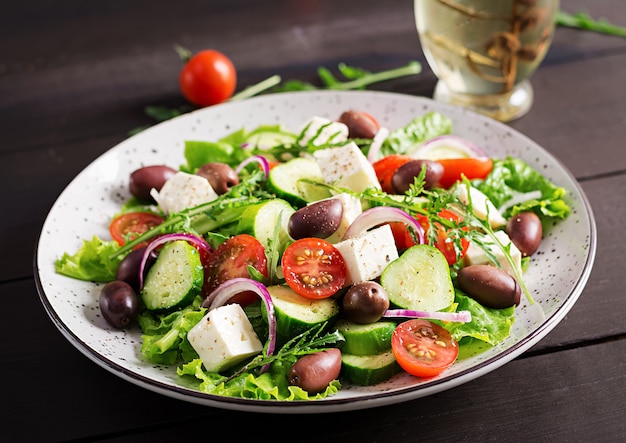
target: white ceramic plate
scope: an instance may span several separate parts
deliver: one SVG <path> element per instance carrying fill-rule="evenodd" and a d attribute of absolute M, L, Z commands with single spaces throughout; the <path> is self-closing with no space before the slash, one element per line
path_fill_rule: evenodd
<path fill-rule="evenodd" d="M 168 396 L 205 405 L 229 409 L 290 414 L 332 412 L 367 408 L 402 402 L 449 389 L 483 375 L 505 364 L 538 342 L 561 321 L 579 297 L 589 276 L 594 259 L 596 246 L 595 222 L 588 202 L 577 182 L 561 163 L 530 139 L 503 124 L 462 109 L 440 104 L 425 98 L 378 92 L 321 92 L 317 91 L 269 95 L 203 109 L 160 124 L 124 141 L 98 158 L 75 178 L 55 202 L 44 224 L 36 253 L 35 265 L 40 297 L 52 320 L 68 340 L 85 355 L 114 374 L 140 386 Z M 336 396 L 316 402 L 284 402 L 238 399 L 208 395 L 184 386 L 172 367 L 156 366 L 140 359 L 140 330 L 117 331 L 107 326 L 99 311 L 98 298 L 101 285 L 75 280 L 55 274 L 53 263 L 64 251 L 72 252 L 94 235 L 107 239 L 110 218 L 128 197 L 128 175 L 139 167 L 154 164 L 166 164 L 176 167 L 183 163 L 184 140 L 215 140 L 241 127 L 252 129 L 258 125 L 280 123 L 296 132 L 310 117 L 316 115 L 334 119 L 347 109 L 358 109 L 374 115 L 384 127 L 394 129 L 429 111 L 438 111 L 453 119 L 453 133 L 469 138 L 495 157 L 515 156 L 523 159 L 569 192 L 567 200 L 572 210 L 570 217 L 545 231 L 545 238 L 526 275 L 526 282 L 537 303 L 529 306 L 524 299 L 516 311 L 516 320 L 511 335 L 505 342 L 476 356 L 459 361 L 437 378 L 424 381 L 407 375 L 400 375 L 385 383 L 371 387 L 345 387 Z"/>

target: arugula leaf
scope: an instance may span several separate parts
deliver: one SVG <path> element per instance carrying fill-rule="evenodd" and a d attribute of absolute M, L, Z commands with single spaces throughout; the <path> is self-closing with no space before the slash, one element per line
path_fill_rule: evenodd
<path fill-rule="evenodd" d="M 558 11 L 556 18 L 556 24 L 560 26 L 587 30 L 604 34 L 617 36 L 626 37 L 626 27 L 615 25 L 604 19 L 594 20 L 591 16 L 584 12 L 579 12 L 572 14 L 562 11 Z"/>
<path fill-rule="evenodd" d="M 317 88 L 308 83 L 291 80 L 288 84 L 288 89 L 280 86 L 273 89 L 272 92 L 276 92 L 317 89 L 344 90 L 355 90 L 362 89 L 372 84 L 421 73 L 422 68 L 420 63 L 416 61 L 411 61 L 407 65 L 392 69 L 374 73 L 355 67 L 349 66 L 342 62 L 338 66 L 339 70 L 349 81 L 341 81 L 335 78 L 329 69 L 322 67 L 318 67 L 318 75 L 324 86 L 321 88 Z"/>

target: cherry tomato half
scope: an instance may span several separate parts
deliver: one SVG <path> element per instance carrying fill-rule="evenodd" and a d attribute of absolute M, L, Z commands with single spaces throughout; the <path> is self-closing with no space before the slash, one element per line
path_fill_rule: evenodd
<path fill-rule="evenodd" d="M 187 100 L 196 105 L 203 107 L 220 103 L 230 98 L 234 92 L 236 87 L 236 71 L 234 65 L 230 59 L 222 53 L 215 50 L 203 50 L 192 56 L 186 63 L 180 72 L 179 81 L 180 87 L 183 94 Z"/>
<path fill-rule="evenodd" d="M 418 377 L 432 377 L 438 375 L 454 363 L 459 351 L 457 342 L 452 338 L 448 330 L 427 320 L 419 319 L 412 319 L 399 324 L 393 332 L 391 342 L 394 355 L 399 365 L 408 373 Z"/>
<path fill-rule="evenodd" d="M 397 169 L 404 164 L 414 159 L 407 155 L 397 154 L 391 154 L 393 155 L 386 156 L 376 161 L 372 165 L 382 189 L 385 192 L 394 194 L 396 193 L 392 185 L 392 178 Z"/>
<path fill-rule="evenodd" d="M 484 179 L 491 171 L 493 167 L 493 159 L 486 157 L 469 157 L 465 158 L 461 158 L 441 159 L 437 161 L 444 167 L 443 175 L 439 181 L 439 185 L 444 188 L 449 188 L 463 176 L 470 180 L 475 179 Z"/>
<path fill-rule="evenodd" d="M 156 214 L 148 212 L 128 212 L 120 215 L 114 218 L 110 224 L 109 229 L 112 238 L 121 246 L 125 244 L 127 240 L 131 240 L 164 222 L 164 218 Z"/>
<path fill-rule="evenodd" d="M 205 281 L 203 288 L 203 294 L 207 296 L 220 285 L 228 280 L 235 278 L 250 278 L 248 267 L 251 266 L 266 277 L 268 276 L 267 265 L 267 259 L 263 245 L 253 236 L 246 234 L 239 234 L 228 239 L 219 245 L 208 257 L 204 263 Z M 251 291 L 247 291 L 236 295 L 229 300 L 246 306 L 259 298 Z"/>
<path fill-rule="evenodd" d="M 454 238 L 450 236 L 450 232 L 445 229 L 440 223 L 436 223 L 437 231 L 437 237 L 434 246 L 443 253 L 449 265 L 453 265 L 465 255 L 469 246 L 469 241 L 463 237 L 460 241 L 460 248 L 457 255 L 457 246 L 455 245 Z M 401 252 L 416 244 L 405 223 L 399 222 L 389 222 L 397 248 Z M 459 222 L 459 216 L 453 212 L 447 210 L 439 211 L 439 216 L 454 222 Z M 430 226 L 426 216 L 418 215 L 416 218 L 424 230 L 427 239 Z"/>
<path fill-rule="evenodd" d="M 303 238 L 296 241 L 287 247 L 282 258 L 282 270 L 287 284 L 298 294 L 310 299 L 320 299 L 330 297 L 343 287 L 346 279 L 347 271 L 345 262 L 339 251 L 330 243 L 322 239 L 316 238 Z"/>

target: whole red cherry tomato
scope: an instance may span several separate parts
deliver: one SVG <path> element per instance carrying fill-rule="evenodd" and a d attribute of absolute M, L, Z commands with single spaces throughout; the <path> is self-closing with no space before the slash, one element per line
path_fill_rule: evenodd
<path fill-rule="evenodd" d="M 236 87 L 236 71 L 234 65 L 230 59 L 219 51 L 213 50 L 203 50 L 193 55 L 185 64 L 180 73 L 179 82 L 181 90 L 186 99 L 197 106 L 205 107 L 220 103 L 230 98 L 234 92 Z"/>

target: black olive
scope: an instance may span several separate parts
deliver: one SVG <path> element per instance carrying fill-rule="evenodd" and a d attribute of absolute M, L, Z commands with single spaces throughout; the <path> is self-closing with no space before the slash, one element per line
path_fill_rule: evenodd
<path fill-rule="evenodd" d="M 140 168 L 131 173 L 130 177 L 129 188 L 132 195 L 139 199 L 146 200 L 152 200 L 150 193 L 151 189 L 153 188 L 159 191 L 167 180 L 177 173 L 177 171 L 170 167 L 162 165 L 154 165 Z"/>
<path fill-rule="evenodd" d="M 521 287 L 515 278 L 498 268 L 488 265 L 472 265 L 461 269 L 457 275 L 457 281 L 459 288 L 468 295 L 483 305 L 490 308 L 499 309 L 506 308 L 515 305 L 519 305 L 521 296 Z"/>
<path fill-rule="evenodd" d="M 220 195 L 228 192 L 231 188 L 239 183 L 239 178 L 235 171 L 227 164 L 218 162 L 210 162 L 200 167 L 196 173 L 197 174 L 207 179 L 216 193 Z"/>
<path fill-rule="evenodd" d="M 443 166 L 439 163 L 435 161 L 422 159 L 418 159 L 407 162 L 400 166 L 392 176 L 392 185 L 395 191 L 399 194 L 404 194 L 414 182 L 416 177 L 421 173 L 423 168 L 425 168 L 424 185 L 424 189 L 431 189 L 437 185 L 443 174 Z"/>
<path fill-rule="evenodd" d="M 507 224 L 505 230 L 513 243 L 519 250 L 523 256 L 531 256 L 538 248 L 542 239 L 542 225 L 541 220 L 538 215 L 533 212 L 521 212 L 510 219 Z"/>
<path fill-rule="evenodd" d="M 315 237 L 324 239 L 330 236 L 338 229 L 341 224 L 343 213 L 343 205 L 340 200 L 333 198 L 316 202 L 299 209 L 292 214 L 289 221 L 288 228 L 289 235 L 294 239 L 298 239 L 311 237 Z"/>
<path fill-rule="evenodd" d="M 298 386 L 311 394 L 314 394 L 322 391 L 328 386 L 330 382 L 336 379 L 339 375 L 342 363 L 340 350 L 336 348 L 331 348 L 316 353 L 304 355 L 291 367 L 288 377 L 290 385 Z"/>
<path fill-rule="evenodd" d="M 102 289 L 99 298 L 99 304 L 101 312 L 106 321 L 113 327 L 121 329 L 127 327 L 134 321 L 138 314 L 139 308 L 139 300 L 137 295 L 133 288 L 125 282 L 121 281 L 113 281 L 106 284 Z"/>
<path fill-rule="evenodd" d="M 383 315 L 389 307 L 390 303 L 386 292 L 381 285 L 373 281 L 366 281 L 357 283 L 350 287 L 344 296 L 342 302 L 343 314 L 345 318 L 355 323 L 366 324 L 378 321 Z"/>

